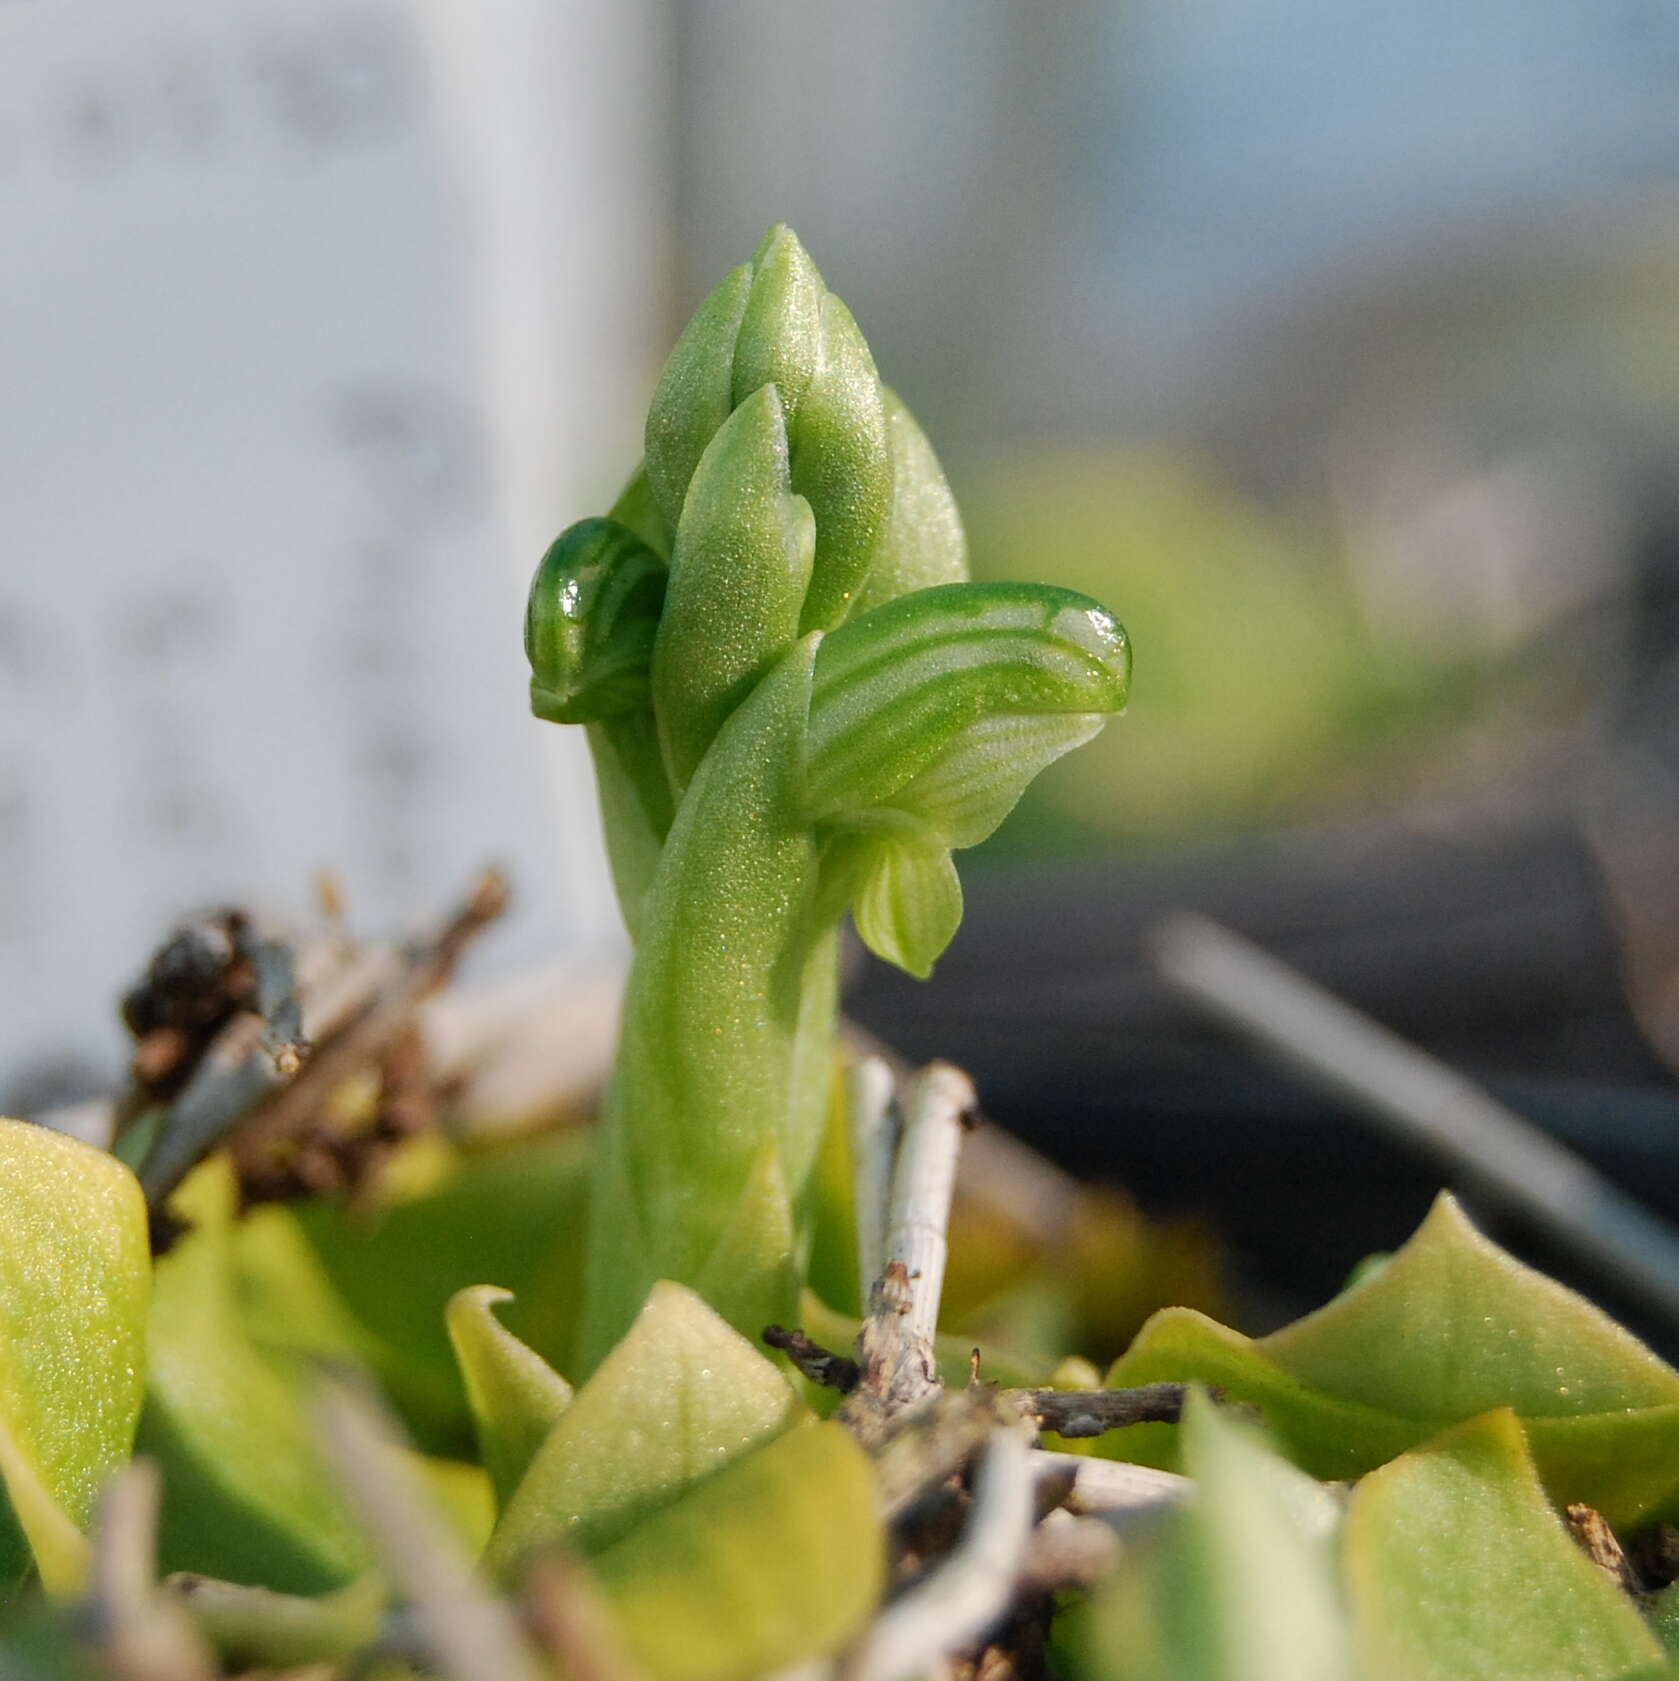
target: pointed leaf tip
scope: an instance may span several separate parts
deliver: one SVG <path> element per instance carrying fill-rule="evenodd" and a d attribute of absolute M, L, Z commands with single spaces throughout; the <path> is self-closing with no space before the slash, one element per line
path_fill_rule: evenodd
<path fill-rule="evenodd" d="M 494 1486 L 498 1506 L 505 1505 L 544 1439 L 574 1398 L 571 1386 L 538 1354 L 504 1326 L 494 1312 L 495 1306 L 515 1300 L 511 1291 L 481 1284 L 463 1289 L 449 1301 L 445 1319 L 474 1417 L 483 1462 Z"/>
<path fill-rule="evenodd" d="M 645 1518 L 744 1452 L 778 1435 L 805 1415 L 802 1405 L 777 1367 L 728 1325 L 691 1290 L 671 1282 L 656 1284 L 632 1327 L 581 1389 L 540 1447 L 497 1525 L 485 1558 L 492 1572 L 507 1573 L 528 1553 L 555 1542 L 593 1554 L 614 1542 Z"/>

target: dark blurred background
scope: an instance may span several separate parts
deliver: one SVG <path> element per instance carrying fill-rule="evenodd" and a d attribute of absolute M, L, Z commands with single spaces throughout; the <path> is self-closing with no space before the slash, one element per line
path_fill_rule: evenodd
<path fill-rule="evenodd" d="M 521 720 L 521 578 L 551 531 L 615 493 L 664 347 L 703 292 L 778 219 L 793 223 L 946 458 L 982 574 L 1058 580 L 1110 602 L 1138 648 L 1131 713 L 1050 776 L 967 871 L 969 920 L 928 988 L 866 967 L 852 1010 L 905 1052 L 969 1065 L 992 1113 L 1080 1172 L 1117 1179 L 1152 1208 L 1209 1214 L 1244 1277 L 1254 1326 L 1324 1296 L 1362 1252 L 1401 1240 L 1449 1170 L 1403 1151 L 1204 1024 L 1151 975 L 1143 937 L 1172 908 L 1206 909 L 1476 1077 L 1664 1211 L 1679 1217 L 1679 493 L 1679 11 L 1647 0 L 1506 0 L 1373 11 L 1316 0 L 1071 0 L 1065 4 L 594 0 L 358 0 L 350 6 L 247 0 L 11 0 L 0 8 L 0 387 L 8 393 L 0 561 L 0 1095 L 19 1106 L 91 1090 L 114 1066 L 110 998 L 171 914 L 210 897 L 305 901 L 311 868 L 340 869 L 365 920 L 411 918 L 487 852 L 512 860 L 526 908 L 492 962 L 600 964 L 615 952 L 580 754 Z M 1544 1235 L 1503 1223 L 1499 1234 L 1552 1263 Z"/>

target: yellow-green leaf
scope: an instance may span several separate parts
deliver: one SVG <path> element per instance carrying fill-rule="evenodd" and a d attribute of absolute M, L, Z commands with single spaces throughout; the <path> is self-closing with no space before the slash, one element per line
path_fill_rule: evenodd
<path fill-rule="evenodd" d="M 884 1575 L 884 1546 L 873 1474 L 864 1453 L 837 1424 L 809 1424 L 738 1461 L 641 1525 L 595 1560 L 595 1568 L 618 1618 L 626 1645 L 654 1681 L 740 1681 L 835 1652 L 860 1629 L 878 1600 Z"/>
<path fill-rule="evenodd" d="M 1570 1539 L 1545 1498 L 1514 1414 L 1505 1408 L 1454 1428 L 1364 1479 L 1354 1492 L 1345 1525 L 1345 1565 L 1360 1655 L 1368 1681 L 1603 1681 L 1661 1657 L 1660 1646 L 1629 1599 Z"/>
<path fill-rule="evenodd" d="M 447 1325 L 475 1419 L 483 1463 L 491 1478 L 498 1505 L 505 1505 L 540 1445 L 573 1398 L 572 1387 L 536 1352 L 509 1331 L 494 1314 L 495 1303 L 513 1301 L 511 1292 L 489 1285 L 476 1285 L 456 1293 L 446 1309 Z"/>
<path fill-rule="evenodd" d="M 1442 1193 L 1420 1230 L 1384 1265 L 1319 1310 L 1258 1343 L 1264 1355 L 1304 1384 L 1341 1398 L 1424 1420 L 1458 1420 L 1504 1405 L 1529 1418 L 1679 1403 L 1679 1375 L 1599 1309 L 1574 1292 L 1514 1259 L 1473 1228 L 1451 1195 Z"/>
<path fill-rule="evenodd" d="M 229 1229 L 235 1192 L 231 1166 L 218 1156 L 197 1169 L 170 1202 L 170 1212 L 190 1222 L 190 1229 L 157 1264 L 149 1343 L 150 1374 L 139 1445 L 161 1463 L 165 1477 L 159 1550 L 164 1568 L 189 1570 L 293 1593 L 312 1593 L 343 1586 L 366 1569 L 371 1559 L 366 1541 L 339 1496 L 337 1479 L 323 1461 L 306 1413 L 299 1368 L 279 1354 L 257 1347 L 242 1324 L 236 1298 Z"/>
<path fill-rule="evenodd" d="M 1310 1317 L 1257 1342 L 1186 1309 L 1156 1313 L 1108 1375 L 1115 1385 L 1170 1379 L 1209 1383 L 1261 1408 L 1277 1440 L 1300 1467 L 1321 1478 L 1361 1476 L 1451 1424 L 1507 1404 L 1523 1418 L 1534 1460 L 1553 1500 L 1586 1502 L 1618 1526 L 1679 1513 L 1679 1376 L 1585 1299 L 1515 1261 L 1471 1228 L 1450 1198 L 1442 1198 L 1418 1235 L 1384 1265 Z M 1104 1455 L 1175 1467 L 1175 1427 L 1148 1424 L 1110 1435 L 1098 1448 Z"/>
<path fill-rule="evenodd" d="M 0 1581 L 16 1581 L 34 1559 L 50 1589 L 74 1588 L 84 1553 L 80 1535 L 100 1484 L 130 1453 L 143 1392 L 150 1263 L 144 1202 L 133 1174 L 113 1157 L 46 1128 L 0 1119 L 0 1476 L 7 1499 L 0 1501 Z"/>
<path fill-rule="evenodd" d="M 596 1553 L 725 1465 L 788 1429 L 806 1411 L 779 1370 L 686 1287 L 658 1283 L 629 1331 L 580 1390 L 539 1449 L 497 1525 L 485 1558 L 489 1569 L 506 1572 L 532 1550 L 554 1543 Z"/>
<path fill-rule="evenodd" d="M 1273 1435 L 1297 1466 L 1325 1480 L 1357 1476 L 1417 1443 L 1428 1430 L 1375 1408 L 1345 1403 L 1304 1386 L 1267 1360 L 1253 1341 L 1194 1310 L 1175 1308 L 1156 1313 L 1107 1376 L 1110 1385 L 1125 1386 L 1163 1380 L 1193 1381 L 1218 1386 L 1231 1397 L 1259 1407 Z M 1174 1469 L 1178 1464 L 1177 1426 L 1141 1425 L 1103 1437 L 1098 1449 L 1115 1457 Z"/>

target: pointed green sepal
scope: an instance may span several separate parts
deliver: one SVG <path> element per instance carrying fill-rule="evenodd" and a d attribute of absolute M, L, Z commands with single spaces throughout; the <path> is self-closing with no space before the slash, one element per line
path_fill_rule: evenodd
<path fill-rule="evenodd" d="M 867 581 L 851 610 L 855 617 L 913 590 L 966 581 L 968 573 L 966 536 L 957 504 L 932 446 L 908 408 L 888 386 L 883 389 L 893 487 L 890 511 L 879 533 Z"/>
<path fill-rule="evenodd" d="M 780 223 L 769 231 L 752 261 L 752 287 L 736 341 L 733 362 L 733 402 L 740 404 L 765 385 L 775 384 L 781 395 L 790 428 L 795 425 L 803 398 L 822 359 L 822 309 L 827 290 L 818 271 L 792 230 Z"/>
<path fill-rule="evenodd" d="M 822 359 L 803 397 L 792 432 L 794 489 L 808 500 L 816 519 L 816 542 L 813 572 L 800 623 L 801 631 L 832 628 L 849 615 L 870 574 L 876 543 L 892 502 L 892 472 L 881 387 L 868 346 L 845 304 L 829 293 L 822 309 Z"/>
<path fill-rule="evenodd" d="M 788 444 L 781 401 L 775 386 L 764 386 L 747 399 L 720 428 L 697 466 L 678 527 L 668 588 L 653 655 L 652 688 L 666 762 L 677 788 L 685 786 L 722 724 L 769 667 L 796 640 L 800 610 L 810 578 L 814 532 L 809 505 L 791 490 Z"/>
<path fill-rule="evenodd" d="M 647 418 L 645 437 L 647 482 L 666 531 L 676 532 L 690 480 L 704 451 L 733 408 L 733 368 L 735 344 L 752 287 L 752 268 L 745 264 L 729 273 L 693 315 L 664 366 Z"/>

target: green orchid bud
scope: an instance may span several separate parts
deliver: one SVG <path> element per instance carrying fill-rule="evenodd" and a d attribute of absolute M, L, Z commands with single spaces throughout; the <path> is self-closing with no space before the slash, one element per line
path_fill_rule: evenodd
<path fill-rule="evenodd" d="M 935 453 L 905 407 L 882 387 L 862 335 L 789 230 L 778 228 L 703 304 L 667 362 L 648 419 L 645 463 L 606 521 L 586 521 L 562 537 L 537 574 L 527 631 L 538 715 L 589 723 L 619 898 L 636 944 L 617 1063 L 598 1129 L 577 1375 L 586 1376 L 628 1326 L 659 1278 L 689 1284 L 749 1335 L 794 1307 L 835 1050 L 838 927 L 848 911 L 875 952 L 923 976 L 958 929 L 963 903 L 952 854 L 991 833 L 1037 771 L 1090 736 L 1126 701 L 1130 648 L 1114 618 L 1089 598 L 1044 586 L 966 584 L 963 527 Z"/>
<path fill-rule="evenodd" d="M 532 668 L 531 705 L 536 716 L 554 722 L 586 724 L 601 795 L 608 853 L 624 919 L 632 934 L 639 925 L 639 907 L 674 812 L 674 800 L 662 757 L 651 700 L 651 667 L 667 582 L 666 564 L 626 526 L 611 518 L 579 521 L 552 544 L 538 568 L 527 603 L 525 649 Z"/>
<path fill-rule="evenodd" d="M 893 503 L 892 465 L 883 392 L 868 347 L 846 307 L 830 293 L 791 229 L 772 227 L 752 262 L 733 272 L 699 308 L 665 366 L 650 410 L 646 436 L 648 480 L 668 530 L 675 530 L 700 456 L 730 411 L 772 383 L 780 394 L 789 449 L 792 490 L 809 501 L 817 527 L 809 591 L 800 616 L 800 631 L 837 625 L 851 612 L 870 575 L 878 539 Z"/>
<path fill-rule="evenodd" d="M 550 546 L 539 566 L 528 598 L 525 637 L 526 654 L 532 666 L 531 705 L 537 717 L 560 723 L 590 723 L 647 707 L 650 690 L 650 667 L 666 589 L 666 566 L 633 532 L 611 519 L 591 518 L 571 526 Z"/>

